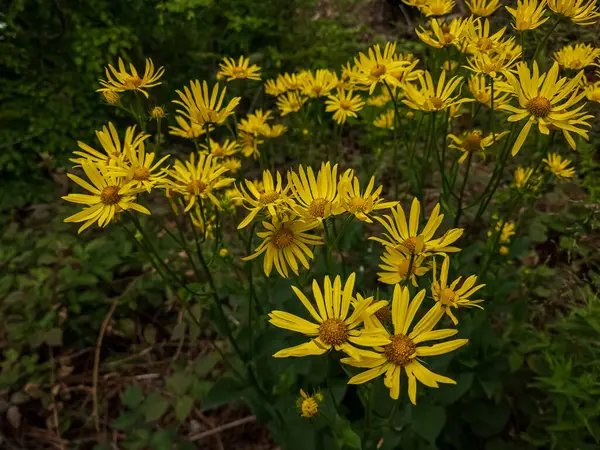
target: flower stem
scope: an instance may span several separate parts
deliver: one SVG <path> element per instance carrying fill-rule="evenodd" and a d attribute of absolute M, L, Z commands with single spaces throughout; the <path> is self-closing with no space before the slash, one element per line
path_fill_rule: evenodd
<path fill-rule="evenodd" d="M 461 216 L 462 212 L 462 208 L 464 193 L 469 175 L 471 166 L 473 152 L 468 152 L 467 159 L 466 164 L 467 164 L 465 173 L 462 184 L 458 201 L 457 210 L 454 221 L 454 229 L 458 226 Z"/>
<path fill-rule="evenodd" d="M 398 181 L 397 158 L 397 129 L 399 128 L 399 124 L 400 120 L 397 102 L 388 83 L 384 79 L 384 83 L 391 98 L 393 102 L 394 108 L 394 118 L 392 132 L 393 136 L 393 140 L 392 173 L 394 198 L 398 198 Z"/>
<path fill-rule="evenodd" d="M 550 36 L 559 23 L 561 19 L 561 15 L 557 15 L 557 17 L 554 23 L 538 44 L 535 51 L 532 61 L 536 61 L 536 59 L 540 51 L 546 44 Z"/>

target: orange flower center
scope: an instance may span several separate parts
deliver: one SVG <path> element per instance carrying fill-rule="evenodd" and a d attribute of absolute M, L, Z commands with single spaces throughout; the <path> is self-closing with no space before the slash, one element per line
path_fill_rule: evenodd
<path fill-rule="evenodd" d="M 272 241 L 278 249 L 282 249 L 287 247 L 293 242 L 294 238 L 293 232 L 290 229 L 283 228 L 273 233 Z"/>
<path fill-rule="evenodd" d="M 412 236 L 407 239 L 403 242 L 402 246 L 411 253 L 415 253 L 417 240 L 416 237 Z"/>
<path fill-rule="evenodd" d="M 232 70 L 232 75 L 237 78 L 245 78 L 246 76 L 246 69 L 245 69 L 241 67 L 233 67 Z"/>
<path fill-rule="evenodd" d="M 279 199 L 280 195 L 278 192 L 274 191 L 269 191 L 271 192 L 265 192 L 260 196 L 259 201 L 260 203 L 264 205 L 272 203 Z"/>
<path fill-rule="evenodd" d="M 314 95 L 315 93 L 315 96 L 320 96 L 322 92 L 322 86 L 313 86 L 311 90 Z"/>
<path fill-rule="evenodd" d="M 440 302 L 444 305 L 452 305 L 456 296 L 455 292 L 451 289 L 447 288 L 445 288 L 441 291 L 440 296 Z"/>
<path fill-rule="evenodd" d="M 367 204 L 367 201 L 361 197 L 353 197 L 348 203 L 348 210 L 352 212 L 353 213 L 360 212 L 364 212 L 366 208 Z"/>
<path fill-rule="evenodd" d="M 445 43 L 450 43 L 454 41 L 455 37 L 452 33 L 446 32 L 448 33 L 444 33 L 443 36 Z"/>
<path fill-rule="evenodd" d="M 485 52 L 491 49 L 493 44 L 493 42 L 487 37 L 483 37 L 479 39 L 478 43 L 478 47 L 481 52 Z"/>
<path fill-rule="evenodd" d="M 323 218 L 325 214 L 326 207 L 330 202 L 322 198 L 316 198 L 311 203 L 308 208 L 308 212 L 312 217 L 319 218 Z"/>
<path fill-rule="evenodd" d="M 208 186 L 207 184 L 200 180 L 193 180 L 188 184 L 187 188 L 187 192 L 191 195 L 197 195 L 201 194 L 205 191 Z"/>
<path fill-rule="evenodd" d="M 386 66 L 382 64 L 377 63 L 370 71 L 370 75 L 375 78 L 378 78 L 382 76 L 386 73 Z"/>
<path fill-rule="evenodd" d="M 442 98 L 435 96 L 433 97 L 431 97 L 430 101 L 434 108 L 438 110 L 441 109 L 444 104 L 444 100 Z"/>
<path fill-rule="evenodd" d="M 404 366 L 411 361 L 411 357 L 415 354 L 416 346 L 408 336 L 404 335 L 395 335 L 390 337 L 391 343 L 384 347 L 384 354 L 388 361 L 397 365 Z"/>
<path fill-rule="evenodd" d="M 352 108 L 352 104 L 350 101 L 346 100 L 341 100 L 339 103 L 340 109 L 347 110 L 351 110 Z"/>
<path fill-rule="evenodd" d="M 391 313 L 390 309 L 387 305 L 377 310 L 374 314 L 380 322 L 384 323 L 391 319 Z"/>
<path fill-rule="evenodd" d="M 126 89 L 130 90 L 134 90 L 138 88 L 139 88 L 142 83 L 142 79 L 138 76 L 128 76 L 125 80 L 124 85 Z"/>
<path fill-rule="evenodd" d="M 340 319 L 334 318 L 329 318 L 322 323 L 319 328 L 319 336 L 323 342 L 329 345 L 339 346 L 348 340 L 347 326 Z"/>
<path fill-rule="evenodd" d="M 101 202 L 107 205 L 113 205 L 118 203 L 121 199 L 121 195 L 119 195 L 119 191 L 120 187 L 118 186 L 108 186 L 104 187 L 100 195 Z"/>
<path fill-rule="evenodd" d="M 135 169 L 134 170 L 133 180 L 141 181 L 148 180 L 150 176 L 150 174 L 149 170 L 145 167 L 139 167 Z"/>
<path fill-rule="evenodd" d="M 527 103 L 526 108 L 528 112 L 537 118 L 545 118 L 549 115 L 552 110 L 552 105 L 550 101 L 545 97 L 539 95 L 532 99 Z"/>
<path fill-rule="evenodd" d="M 481 146 L 482 139 L 481 135 L 478 133 L 470 133 L 465 139 L 463 143 L 463 146 L 465 150 L 473 152 L 474 151 L 478 151 L 482 149 L 482 144 Z"/>

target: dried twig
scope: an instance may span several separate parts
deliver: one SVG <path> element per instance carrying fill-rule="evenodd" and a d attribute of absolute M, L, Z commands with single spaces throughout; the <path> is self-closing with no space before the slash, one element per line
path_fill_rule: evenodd
<path fill-rule="evenodd" d="M 220 433 L 229 429 L 237 427 L 244 424 L 249 423 L 256 421 L 256 416 L 249 416 L 220 426 L 188 437 L 188 440 L 193 441 L 197 441 L 216 434 Z"/>

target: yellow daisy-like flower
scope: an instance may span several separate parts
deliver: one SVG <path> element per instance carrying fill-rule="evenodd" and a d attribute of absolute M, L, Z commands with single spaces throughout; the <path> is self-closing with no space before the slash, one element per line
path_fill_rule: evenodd
<path fill-rule="evenodd" d="M 478 74 L 488 75 L 496 79 L 497 74 L 500 73 L 506 75 L 506 73 L 512 70 L 517 61 L 520 56 L 520 52 L 509 51 L 505 48 L 497 52 L 487 53 L 477 53 L 467 58 L 467 65 L 464 67 Z"/>
<path fill-rule="evenodd" d="M 575 144 L 569 132 L 577 133 L 587 139 L 587 132 L 568 120 L 575 120 L 584 121 L 584 117 L 578 116 L 584 104 L 571 111 L 567 110 L 576 104 L 585 96 L 585 92 L 578 93 L 578 86 L 583 75 L 582 71 L 572 79 L 558 78 L 559 66 L 556 61 L 547 73 L 540 75 L 537 64 L 534 60 L 532 73 L 526 63 L 520 63 L 517 68 L 518 78 L 510 73 L 506 74 L 519 102 L 519 107 L 514 107 L 508 104 L 502 105 L 498 108 L 514 113 L 508 117 L 508 122 L 527 120 L 512 148 L 512 155 L 517 154 L 525 141 L 533 124 L 537 122 L 540 133 L 549 134 L 551 125 L 561 130 L 573 148 Z"/>
<path fill-rule="evenodd" d="M 548 0 L 548 6 L 552 11 L 569 19 L 578 25 L 587 26 L 597 24 L 600 13 L 598 6 L 597 0 Z"/>
<path fill-rule="evenodd" d="M 222 143 L 215 141 L 211 138 L 209 138 L 209 146 L 202 144 L 199 146 L 204 150 L 210 152 L 211 154 L 216 160 L 221 158 L 233 156 L 240 151 L 240 149 L 237 142 L 229 139 L 227 139 Z"/>
<path fill-rule="evenodd" d="M 145 89 L 162 84 L 158 81 L 164 73 L 164 68 L 160 67 L 156 72 L 152 60 L 148 58 L 146 62 L 144 74 L 141 78 L 133 65 L 129 63 L 129 73 L 127 70 L 121 58 L 118 58 L 118 71 L 110 63 L 105 70 L 107 80 L 100 80 L 100 83 L 103 87 L 97 90 L 97 92 L 105 92 L 109 91 L 116 92 L 122 92 L 130 90 L 141 92 L 147 99 L 149 96 Z"/>
<path fill-rule="evenodd" d="M 85 209 L 65 219 L 64 222 L 85 222 L 78 230 L 79 234 L 95 222 L 101 227 L 105 227 L 115 216 L 118 211 L 131 209 L 149 215 L 150 211 L 144 207 L 135 203 L 136 195 L 140 190 L 120 177 L 115 177 L 102 172 L 100 167 L 91 161 L 83 161 L 81 165 L 87 177 L 92 184 L 73 174 L 66 174 L 70 179 L 92 194 L 77 194 L 73 193 L 62 197 L 62 199 L 73 203 L 88 205 Z"/>
<path fill-rule="evenodd" d="M 389 109 L 381 114 L 374 120 L 373 125 L 377 127 L 392 130 L 395 128 L 395 112 L 393 109 Z"/>
<path fill-rule="evenodd" d="M 287 91 L 287 88 L 278 82 L 278 80 L 269 79 L 265 81 L 264 86 L 265 93 L 268 95 L 277 97 L 281 95 Z"/>
<path fill-rule="evenodd" d="M 238 143 L 241 148 L 243 153 L 246 158 L 251 156 L 256 160 L 260 155 L 258 147 L 259 145 L 264 143 L 264 140 L 259 139 L 258 137 L 252 134 L 242 132 L 238 132 Z"/>
<path fill-rule="evenodd" d="M 135 136 L 136 125 L 127 128 L 122 144 L 115 126 L 109 121 L 108 126 L 103 126 L 102 130 L 95 132 L 98 140 L 103 148 L 104 153 L 98 151 L 83 142 L 78 141 L 78 146 L 84 151 L 75 151 L 72 153 L 80 158 L 71 158 L 70 161 L 80 165 L 85 161 L 90 161 L 100 166 L 111 165 L 122 165 L 124 159 L 128 150 L 136 150 L 151 135 L 141 132 Z"/>
<path fill-rule="evenodd" d="M 437 48 L 442 48 L 457 44 L 461 39 L 466 30 L 468 25 L 472 22 L 472 18 L 460 19 L 461 18 L 454 19 L 448 24 L 441 23 L 435 18 L 431 20 L 429 25 L 431 29 L 426 29 L 421 27 L 415 31 L 420 40 L 432 47 Z"/>
<path fill-rule="evenodd" d="M 414 67 L 413 63 L 408 61 L 399 61 L 394 59 L 396 47 L 396 43 L 387 42 L 382 53 L 379 44 L 368 49 L 368 56 L 361 52 L 358 57 L 354 58 L 356 69 L 356 79 L 358 84 L 369 87 L 369 94 L 372 94 L 378 83 L 387 83 L 391 85 L 399 86 L 400 84 L 397 77 L 392 74 Z"/>
<path fill-rule="evenodd" d="M 516 234 L 514 222 L 508 221 L 503 223 L 501 222 L 497 222 L 495 228 L 496 233 L 501 232 L 499 242 L 504 243 L 509 243 L 512 236 Z M 487 234 L 489 238 L 494 234 L 491 230 Z"/>
<path fill-rule="evenodd" d="M 518 166 L 515 171 L 514 176 L 515 186 L 520 189 L 526 186 L 530 178 L 533 173 L 533 168 L 525 168 Z"/>
<path fill-rule="evenodd" d="M 410 267 L 410 275 L 409 279 L 413 286 L 418 287 L 417 278 L 423 275 L 429 271 L 430 267 L 424 266 L 423 263 L 425 258 L 421 256 L 413 258 L 411 266 L 411 257 L 393 248 L 386 247 L 384 253 L 381 257 L 382 264 L 378 266 L 384 272 L 378 272 L 378 281 L 385 284 L 396 284 L 404 282 L 407 278 Z"/>
<path fill-rule="evenodd" d="M 596 48 L 589 44 L 579 43 L 574 46 L 570 45 L 566 45 L 558 51 L 554 53 L 553 58 L 558 64 L 567 69 L 578 70 L 584 69 L 585 67 L 592 66 L 599 66 L 597 61 L 600 56 L 600 48 Z"/>
<path fill-rule="evenodd" d="M 452 72 L 456 70 L 459 66 L 459 62 L 452 60 L 446 60 L 439 68 L 448 72 Z"/>
<path fill-rule="evenodd" d="M 547 157 L 542 160 L 547 166 L 549 171 L 553 173 L 553 174 L 560 179 L 565 179 L 574 177 L 575 173 L 575 168 L 571 167 L 567 167 L 571 164 L 571 161 L 567 159 L 563 159 L 558 153 L 548 153 Z"/>
<path fill-rule="evenodd" d="M 126 153 L 128 164 L 121 166 L 112 166 L 107 167 L 107 175 L 118 177 L 123 177 L 130 183 L 133 188 L 139 188 L 144 189 L 148 192 L 167 177 L 166 169 L 159 169 L 160 165 L 171 155 L 166 155 L 153 165 L 155 153 L 146 153 L 143 141 L 136 149 L 130 147 L 126 149 Z"/>
<path fill-rule="evenodd" d="M 207 82 L 203 81 L 202 86 L 197 79 L 196 81 L 190 81 L 190 87 L 185 86 L 184 91 L 176 90 L 180 100 L 172 101 L 185 109 L 176 111 L 188 118 L 192 123 L 196 123 L 203 127 L 209 124 L 222 124 L 233 112 L 242 98 L 236 96 L 224 107 L 224 102 L 226 91 L 226 86 L 219 94 L 220 88 L 217 82 L 210 93 Z"/>
<path fill-rule="evenodd" d="M 282 117 L 286 115 L 294 112 L 298 112 L 306 102 L 309 98 L 299 94 L 299 92 L 291 91 L 277 98 L 276 104 Z"/>
<path fill-rule="evenodd" d="M 333 90 L 338 85 L 339 81 L 336 74 L 326 69 L 319 69 L 314 72 L 316 73 L 309 72 L 299 80 L 301 93 L 311 98 L 317 98 L 327 96 L 331 90 Z"/>
<path fill-rule="evenodd" d="M 451 308 L 468 307 L 476 307 L 482 309 L 478 304 L 484 301 L 480 299 L 476 300 L 470 300 L 469 297 L 485 286 L 485 284 L 475 285 L 477 281 L 477 276 L 473 275 L 469 277 L 463 282 L 461 288 L 456 288 L 463 277 L 459 277 L 448 286 L 448 277 L 450 258 L 445 257 L 442 266 L 439 279 L 436 278 L 436 263 L 434 258 L 433 277 L 433 282 L 431 288 L 433 298 L 437 303 L 436 307 L 448 316 L 455 325 L 459 323 Z"/>
<path fill-rule="evenodd" d="M 359 179 L 355 175 L 353 179 L 349 177 L 343 178 L 338 187 L 339 195 L 339 203 L 344 210 L 354 215 L 357 219 L 365 222 L 372 223 L 370 216 L 372 212 L 384 209 L 388 209 L 397 205 L 396 201 L 386 202 L 380 197 L 383 187 L 381 186 L 374 190 L 375 177 L 371 178 L 363 194 L 361 195 Z"/>
<path fill-rule="evenodd" d="M 262 109 L 257 109 L 254 113 L 248 114 L 246 118 L 241 119 L 237 127 L 240 132 L 251 134 L 255 136 L 266 135 L 269 131 L 269 127 L 267 123 L 271 115 L 271 110 L 264 113 Z"/>
<path fill-rule="evenodd" d="M 488 84 L 487 77 L 483 75 L 473 75 L 469 78 L 468 87 L 475 100 L 491 108 L 492 97 L 491 84 Z M 504 90 L 513 90 L 507 84 L 506 88 L 501 82 L 494 82 L 494 108 L 497 108 L 501 105 L 509 102 L 509 94 Z"/>
<path fill-rule="evenodd" d="M 462 133 L 464 134 L 459 137 L 453 134 L 448 134 L 448 138 L 454 143 L 449 144 L 448 148 L 454 148 L 462 152 L 462 154 L 458 162 L 462 164 L 466 159 L 470 153 L 477 153 L 481 155 L 481 157 L 485 159 L 485 150 L 496 142 L 497 142 L 510 131 L 505 131 L 494 135 L 490 133 L 487 137 L 483 137 L 481 130 L 473 130 L 473 131 Z"/>
<path fill-rule="evenodd" d="M 309 342 L 281 350 L 274 354 L 275 358 L 321 355 L 332 349 L 343 352 L 350 356 L 349 360 L 359 360 L 361 353 L 365 351 L 354 346 L 358 345 L 370 347 L 376 345 L 387 345 L 390 341 L 386 335 L 380 330 L 356 330 L 363 322 L 362 316 L 367 308 L 374 306 L 372 297 L 365 299 L 357 295 L 358 302 L 354 303 L 354 310 L 349 314 L 354 295 L 355 273 L 352 273 L 343 286 L 340 276 L 336 277 L 332 283 L 329 276 L 325 276 L 322 290 L 317 281 L 313 280 L 312 289 L 316 307 L 298 287 L 291 286 L 295 293 L 316 323 L 304 319 L 283 311 L 272 311 L 269 315 L 269 322 L 277 327 L 301 333 L 311 338 Z M 377 306 L 381 307 L 388 302 L 380 301 Z"/>
<path fill-rule="evenodd" d="M 215 196 L 213 191 L 230 185 L 235 179 L 222 176 L 229 170 L 217 163 L 211 154 L 199 153 L 197 162 L 195 153 L 191 153 L 189 160 L 184 163 L 180 161 L 176 161 L 173 168 L 168 172 L 172 179 L 168 183 L 170 189 L 183 195 L 187 205 L 184 212 L 188 212 L 191 209 L 198 199 L 209 198 L 215 206 L 220 207 L 219 201 Z"/>
<path fill-rule="evenodd" d="M 464 35 L 464 41 L 457 46 L 464 52 L 473 54 L 482 53 L 489 53 L 495 51 L 507 43 L 502 39 L 506 30 L 505 26 L 495 33 L 490 35 L 490 23 L 488 19 L 479 19 L 474 21 L 472 20 L 468 22 Z"/>
<path fill-rule="evenodd" d="M 337 89 L 337 95 L 328 95 L 328 100 L 325 101 L 327 112 L 333 112 L 333 119 L 339 124 L 345 123 L 348 117 L 357 117 L 356 112 L 361 110 L 365 104 L 361 97 L 358 95 L 353 95 L 353 91 L 345 91 L 342 89 Z"/>
<path fill-rule="evenodd" d="M 592 83 L 587 86 L 584 91 L 587 99 L 594 102 L 600 103 L 600 81 L 596 81 L 595 83 Z"/>
<path fill-rule="evenodd" d="M 107 90 L 102 92 L 102 95 L 104 99 L 108 104 L 113 105 L 117 105 L 120 101 L 120 97 L 118 93 L 112 90 Z"/>
<path fill-rule="evenodd" d="M 322 163 L 316 178 L 311 167 L 307 168 L 306 173 L 302 165 L 299 166 L 298 173 L 290 172 L 288 177 L 292 190 L 293 196 L 297 203 L 293 210 L 307 223 L 317 223 L 322 221 L 331 215 L 341 214 L 344 210 L 338 203 L 338 195 L 337 164 L 332 167 L 330 162 Z"/>
<path fill-rule="evenodd" d="M 232 174 L 234 174 L 238 172 L 242 165 L 240 160 L 236 158 L 226 158 L 219 161 L 219 163 L 224 167 Z"/>
<path fill-rule="evenodd" d="M 319 414 L 319 408 L 320 404 L 324 401 L 323 394 L 317 393 L 312 396 L 308 396 L 304 390 L 300 389 L 300 397 L 297 399 L 296 404 L 298 410 L 303 418 L 310 418 L 314 417 Z"/>
<path fill-rule="evenodd" d="M 385 246 L 397 249 L 408 255 L 426 256 L 460 251 L 460 248 L 449 246 L 460 238 L 464 230 L 459 228 L 448 230 L 441 238 L 432 239 L 435 233 L 443 221 L 444 215 L 439 213 L 441 205 L 437 204 L 433 210 L 427 223 L 421 232 L 419 232 L 420 202 L 415 197 L 411 206 L 408 224 L 401 204 L 392 210 L 392 217 L 386 215 L 382 218 L 376 217 L 377 221 L 383 225 L 387 232 L 383 234 L 385 239 L 374 237 L 368 239 L 379 242 Z"/>
<path fill-rule="evenodd" d="M 506 6 L 505 8 L 514 18 L 513 28 L 519 31 L 533 30 L 545 23 L 548 19 L 548 17 L 544 17 L 547 0 L 517 0 L 517 9 Z"/>
<path fill-rule="evenodd" d="M 419 8 L 427 3 L 427 0 L 402 0 L 402 2 L 410 6 L 416 7 Z"/>
<path fill-rule="evenodd" d="M 413 109 L 431 112 L 445 110 L 451 106 L 473 101 L 472 99 L 464 98 L 460 98 L 460 88 L 454 97 L 453 95 L 462 82 L 463 78 L 458 76 L 452 77 L 446 84 L 446 71 L 442 71 L 436 87 L 429 71 L 425 71 L 423 75 L 419 76 L 419 88 L 410 83 L 405 83 L 403 87 L 407 98 L 402 102 Z"/>
<path fill-rule="evenodd" d="M 472 14 L 476 16 L 487 17 L 491 15 L 501 6 L 499 0 L 465 0 L 465 2 Z"/>
<path fill-rule="evenodd" d="M 276 217 L 278 212 L 282 212 L 282 208 L 287 208 L 289 200 L 287 195 L 290 185 L 283 187 L 282 182 L 282 176 L 278 171 L 276 174 L 276 184 L 269 169 L 263 172 L 262 185 L 262 189 L 258 189 L 254 184 L 248 180 L 244 180 L 246 186 L 246 190 L 241 182 L 237 188 L 238 197 L 242 200 L 243 206 L 251 212 L 247 216 L 238 226 L 238 230 L 247 226 L 261 210 L 267 209 L 270 215 Z"/>
<path fill-rule="evenodd" d="M 451 352 L 461 347 L 467 343 L 469 339 L 456 339 L 428 346 L 418 345 L 428 341 L 445 339 L 458 333 L 457 329 L 447 329 L 433 330 L 443 315 L 443 311 L 438 308 L 433 308 L 425 314 L 409 332 L 415 316 L 421 305 L 426 293 L 424 288 L 410 301 L 409 288 L 396 285 L 394 289 L 392 304 L 392 319 L 394 332 L 393 336 L 383 327 L 379 329 L 386 334 L 391 342 L 385 346 L 375 347 L 373 352 L 367 350 L 361 354 L 361 358 L 357 361 L 350 358 L 343 358 L 340 362 L 356 367 L 369 369 L 349 379 L 348 384 L 362 384 L 384 374 L 384 384 L 390 391 L 390 397 L 395 400 L 399 398 L 400 392 L 400 381 L 403 368 L 408 380 L 408 394 L 411 402 L 416 405 L 417 380 L 429 387 L 439 388 L 438 383 L 456 384 L 454 380 L 431 371 L 419 361 L 419 357 L 435 356 Z"/>
<path fill-rule="evenodd" d="M 189 122 L 183 117 L 179 116 L 175 116 L 175 119 L 178 125 L 179 126 L 169 126 L 169 134 L 176 136 L 182 137 L 188 139 L 196 139 L 203 135 L 207 132 L 206 128 L 196 123 Z"/>
<path fill-rule="evenodd" d="M 194 209 L 189 213 L 193 226 L 199 230 L 204 239 L 214 240 L 214 233 L 216 225 L 216 219 L 215 215 L 207 216 L 206 212 L 201 209 L 199 204 L 197 202 Z"/>
<path fill-rule="evenodd" d="M 392 101 L 392 98 L 386 88 L 378 95 L 371 96 L 367 99 L 366 103 L 372 106 L 381 107 L 385 106 L 390 102 Z"/>
<path fill-rule="evenodd" d="M 272 222 L 261 222 L 267 231 L 256 233 L 263 240 L 252 255 L 242 259 L 246 261 L 253 259 L 264 253 L 263 269 L 266 275 L 270 276 L 274 264 L 281 277 L 287 278 L 289 274 L 288 265 L 297 276 L 298 272 L 298 260 L 307 270 L 309 266 L 308 259 L 313 259 L 314 255 L 309 247 L 324 244 L 322 237 L 307 233 L 316 227 L 318 223 L 308 223 L 285 215 L 281 218 L 272 217 Z"/>
<path fill-rule="evenodd" d="M 287 130 L 286 126 L 282 124 L 278 124 L 271 126 L 267 125 L 267 126 L 264 131 L 265 131 L 264 137 L 273 138 L 279 137 L 284 134 Z"/>
<path fill-rule="evenodd" d="M 451 13 L 455 5 L 455 0 L 426 0 L 424 4 L 418 7 L 421 13 L 423 13 L 426 17 L 435 16 L 442 16 Z"/>
<path fill-rule="evenodd" d="M 225 57 L 222 63 L 218 64 L 221 70 L 217 74 L 226 77 L 227 82 L 237 79 L 243 79 L 260 80 L 260 68 L 257 64 L 249 65 L 249 59 L 241 55 L 237 63 L 234 59 Z"/>
<path fill-rule="evenodd" d="M 156 120 L 164 118 L 167 115 L 164 108 L 161 106 L 156 106 L 150 110 L 150 116 L 151 118 Z"/>
<path fill-rule="evenodd" d="M 310 75 L 310 71 L 304 71 L 300 73 L 286 73 L 278 75 L 277 80 L 287 91 L 300 91 L 302 88 L 304 78 Z"/>

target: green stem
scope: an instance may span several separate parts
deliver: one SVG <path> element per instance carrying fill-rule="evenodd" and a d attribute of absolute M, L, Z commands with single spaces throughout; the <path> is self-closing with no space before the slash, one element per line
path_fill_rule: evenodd
<path fill-rule="evenodd" d="M 473 152 L 468 152 L 467 159 L 466 164 L 467 164 L 465 173 L 462 184 L 458 201 L 457 210 L 454 221 L 454 229 L 458 226 L 461 216 L 462 212 L 462 207 L 465 189 L 466 187 L 468 178 L 470 171 Z"/>
<path fill-rule="evenodd" d="M 489 127 L 493 137 L 493 144 L 497 143 L 496 142 L 496 138 L 494 128 L 494 78 L 490 76 L 491 84 L 491 91 L 490 106 Z"/>
<path fill-rule="evenodd" d="M 519 33 L 520 37 L 520 41 L 522 49 L 521 61 L 524 61 L 525 55 L 525 41 L 524 39 L 525 31 L 520 31 Z"/>
<path fill-rule="evenodd" d="M 392 172 L 393 186 L 394 198 L 398 198 L 398 186 L 397 153 L 397 130 L 400 124 L 400 119 L 397 102 L 388 83 L 384 79 L 384 83 L 391 98 L 393 102 L 394 108 L 394 120 L 392 132 L 393 136 L 393 151 Z"/>
<path fill-rule="evenodd" d="M 325 243 L 326 263 L 328 272 L 331 276 L 333 274 L 332 269 L 332 247 L 329 235 L 330 236 L 327 223 L 327 219 L 325 219 L 321 222 L 323 223 L 325 239 Z"/>
<path fill-rule="evenodd" d="M 553 25 L 552 26 L 544 36 L 542 40 L 540 41 L 536 47 L 536 48 L 532 61 L 536 61 L 538 55 L 540 51 L 545 45 L 550 36 L 559 23 L 561 19 L 561 15 L 557 15 L 557 17 Z"/>
<path fill-rule="evenodd" d="M 411 253 L 409 264 L 406 276 L 404 280 L 404 285 L 407 286 L 409 285 L 411 274 L 414 262 L 415 257 L 415 253 Z"/>

